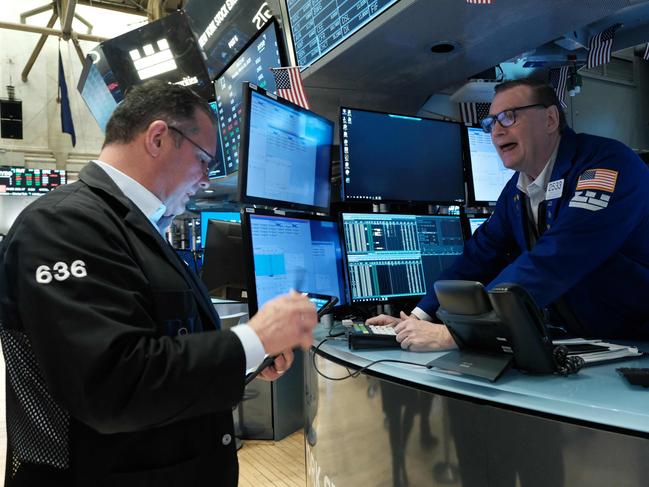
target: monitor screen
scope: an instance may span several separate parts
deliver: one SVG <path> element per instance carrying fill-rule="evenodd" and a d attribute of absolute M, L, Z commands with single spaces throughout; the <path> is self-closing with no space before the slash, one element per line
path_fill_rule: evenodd
<path fill-rule="evenodd" d="M 92 61 L 92 58 L 88 57 L 82 73 L 83 83 L 79 82 L 81 95 L 103 133 L 104 132 L 108 121 L 117 106 L 116 102 L 99 70 Z"/>
<path fill-rule="evenodd" d="M 19 167 L 0 166 L 0 195 L 30 195 L 46 193 L 54 189 L 59 186 L 67 183 L 67 174 L 66 170 L 52 169 L 34 169 Z"/>
<path fill-rule="evenodd" d="M 230 221 L 228 222 L 240 223 L 240 212 L 212 211 L 203 211 L 200 215 L 200 222 L 201 246 L 203 246 L 206 241 L 206 236 L 208 225 L 209 220 Z"/>
<path fill-rule="evenodd" d="M 331 146 L 333 142 L 333 123 L 318 115 L 280 98 L 267 94 L 264 90 L 248 85 L 246 92 L 246 110 L 242 141 L 242 168 L 239 179 L 240 200 L 244 202 L 328 212 L 330 192 Z"/>
<path fill-rule="evenodd" d="M 210 78 L 214 79 L 241 50 L 256 32 L 262 28 L 271 17 L 279 15 L 279 7 L 273 11 L 266 0 L 189 0 L 184 2 L 183 9 L 187 15 L 191 28 L 204 55 Z"/>
<path fill-rule="evenodd" d="M 487 220 L 487 217 L 473 217 L 469 219 L 470 232 L 472 236 L 473 235 L 479 226 Z"/>
<path fill-rule="evenodd" d="M 270 68 L 282 66 L 282 57 L 278 42 L 276 22 L 270 22 L 265 28 L 260 31 L 240 53 L 223 73 L 214 82 L 221 143 L 221 148 L 226 174 L 230 174 L 238 170 L 239 163 L 240 129 L 243 96 L 242 91 L 243 82 L 251 82 L 271 92 L 275 92 L 276 88 L 274 77 Z"/>
<path fill-rule="evenodd" d="M 220 178 L 226 176 L 225 165 L 222 155 L 221 143 L 220 138 L 220 129 L 217 121 L 217 138 L 216 136 L 217 143 L 217 147 L 215 153 L 218 159 L 213 169 L 211 169 L 208 175 L 209 179 Z M 213 112 L 218 119 L 218 109 L 216 101 L 211 101 L 213 102 L 209 102 L 210 107 Z"/>
<path fill-rule="evenodd" d="M 449 267 L 463 250 L 463 240 L 460 216 L 399 215 L 395 214 L 368 214 L 342 213 L 349 286 L 352 302 L 377 302 L 425 295 L 428 286 L 434 282 L 442 271 Z"/>
<path fill-rule="evenodd" d="M 307 66 L 319 59 L 354 33 L 375 18 L 389 7 L 397 2 L 396 0 L 350 1 L 324 2 L 306 2 L 302 0 L 287 0 L 289 19 L 298 65 Z"/>
<path fill-rule="evenodd" d="M 121 90 L 125 92 L 130 88 L 152 78 L 189 87 L 205 99 L 211 99 L 213 95 L 213 86 L 207 71 L 202 54 L 189 26 L 186 14 L 181 11 L 176 11 L 155 21 L 136 28 L 121 35 L 102 42 L 101 48 Z"/>
<path fill-rule="evenodd" d="M 469 182 L 470 198 L 472 202 L 489 203 L 495 203 L 500 195 L 505 185 L 515 172 L 504 166 L 492 142 L 490 134 L 486 133 L 480 128 L 468 127 L 468 139 L 470 159 L 469 170 Z"/>
<path fill-rule="evenodd" d="M 257 304 L 257 309 L 272 298 L 288 292 L 292 289 L 338 297 L 340 305 L 345 303 L 344 282 L 341 242 L 336 222 L 328 219 L 256 214 L 246 214 L 247 220 L 245 231 L 250 233 L 245 242 L 251 247 L 246 252 L 251 258 L 254 275 L 254 285 L 249 288 L 250 306 Z"/>
<path fill-rule="evenodd" d="M 211 296 L 238 301 L 245 301 L 247 297 L 246 290 L 246 275 L 243 252 L 241 225 L 233 222 L 214 220 L 209 220 L 202 267 L 201 278 Z"/>
<path fill-rule="evenodd" d="M 345 201 L 375 200 L 392 201 L 445 202 L 464 201 L 464 192 L 462 128 L 460 123 L 433 120 L 346 108 L 341 108 L 341 160 L 344 164 L 343 190 Z"/>

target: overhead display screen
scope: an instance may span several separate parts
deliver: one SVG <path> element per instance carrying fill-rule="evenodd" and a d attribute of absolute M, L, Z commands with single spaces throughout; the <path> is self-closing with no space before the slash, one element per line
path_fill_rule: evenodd
<path fill-rule="evenodd" d="M 222 156 L 225 165 L 224 170 L 226 176 L 238 170 L 239 163 L 240 127 L 243 82 L 250 82 L 273 93 L 276 89 L 274 77 L 270 68 L 283 65 L 278 42 L 276 26 L 274 22 L 270 22 L 251 42 L 215 82 L 215 90 Z"/>
<path fill-rule="evenodd" d="M 198 45 L 205 54 L 206 63 L 209 75 L 212 79 L 219 75 L 255 34 L 273 16 L 277 17 L 279 9 L 276 1 L 252 0 L 189 0 L 184 8 L 191 28 L 198 41 Z"/>
<path fill-rule="evenodd" d="M 0 169 L 0 194 L 17 195 L 22 195 L 46 193 L 67 182 L 67 174 L 65 170 L 34 169 L 30 169 L 22 167 L 12 167 L 2 166 Z"/>
<path fill-rule="evenodd" d="M 392 5 L 398 0 L 339 0 L 335 2 L 327 2 L 307 0 L 287 0 L 289 19 L 298 65 L 306 67 L 320 58 Z"/>
<path fill-rule="evenodd" d="M 167 16 L 104 42 L 100 45 L 120 87 L 124 91 L 131 87 L 153 78 L 188 87 L 204 98 L 210 100 L 213 96 L 212 85 L 200 50 L 195 40 L 184 12 L 178 11 Z"/>

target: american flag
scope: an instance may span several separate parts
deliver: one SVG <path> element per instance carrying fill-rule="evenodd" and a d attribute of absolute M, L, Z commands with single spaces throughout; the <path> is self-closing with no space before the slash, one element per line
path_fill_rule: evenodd
<path fill-rule="evenodd" d="M 611 54 L 611 50 L 616 30 L 622 25 L 620 24 L 616 24 L 591 37 L 589 44 L 589 52 L 587 60 L 587 68 L 590 69 L 603 64 L 610 62 Z"/>
<path fill-rule="evenodd" d="M 491 4 L 491 0 L 465 0 L 470 4 Z"/>
<path fill-rule="evenodd" d="M 587 189 L 603 191 L 611 193 L 614 191 L 618 174 L 617 171 L 606 169 L 588 169 L 579 177 L 576 189 L 578 191 Z"/>
<path fill-rule="evenodd" d="M 565 99 L 569 66 L 564 66 L 557 69 L 550 69 L 550 83 L 554 88 L 562 109 L 567 109 L 567 104 L 565 103 Z"/>
<path fill-rule="evenodd" d="M 649 61 L 649 43 L 647 43 L 643 56 L 642 55 L 643 59 L 644 59 Z"/>
<path fill-rule="evenodd" d="M 277 94 L 285 99 L 306 109 L 309 109 L 309 106 L 304 88 L 300 72 L 298 67 L 281 67 L 279 68 L 271 68 L 276 82 Z"/>
<path fill-rule="evenodd" d="M 490 103 L 462 102 L 459 104 L 461 119 L 461 121 L 467 124 L 477 124 L 483 119 L 487 117 L 489 113 Z"/>

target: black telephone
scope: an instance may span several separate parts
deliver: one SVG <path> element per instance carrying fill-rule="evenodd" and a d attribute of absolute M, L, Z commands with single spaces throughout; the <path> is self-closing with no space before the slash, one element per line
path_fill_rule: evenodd
<path fill-rule="evenodd" d="M 453 370 L 494 380 L 512 363 L 517 368 L 531 373 L 546 374 L 557 372 L 564 374 L 578 370 L 578 357 L 566 357 L 567 351 L 555 349 L 545 328 L 541 311 L 524 288 L 516 284 L 501 284 L 487 292 L 481 283 L 470 281 L 437 281 L 434 286 L 440 305 L 437 315 L 446 325 L 458 346 L 458 352 L 433 361 L 429 365 Z"/>

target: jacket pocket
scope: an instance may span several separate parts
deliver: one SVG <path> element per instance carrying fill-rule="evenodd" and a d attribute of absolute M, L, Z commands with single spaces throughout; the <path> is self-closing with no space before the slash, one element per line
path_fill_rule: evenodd
<path fill-rule="evenodd" d="M 154 289 L 152 292 L 156 317 L 159 333 L 169 336 L 177 336 L 202 331 L 202 327 L 198 314 L 196 302 L 193 292 L 189 289 L 179 290 L 158 290 Z"/>

